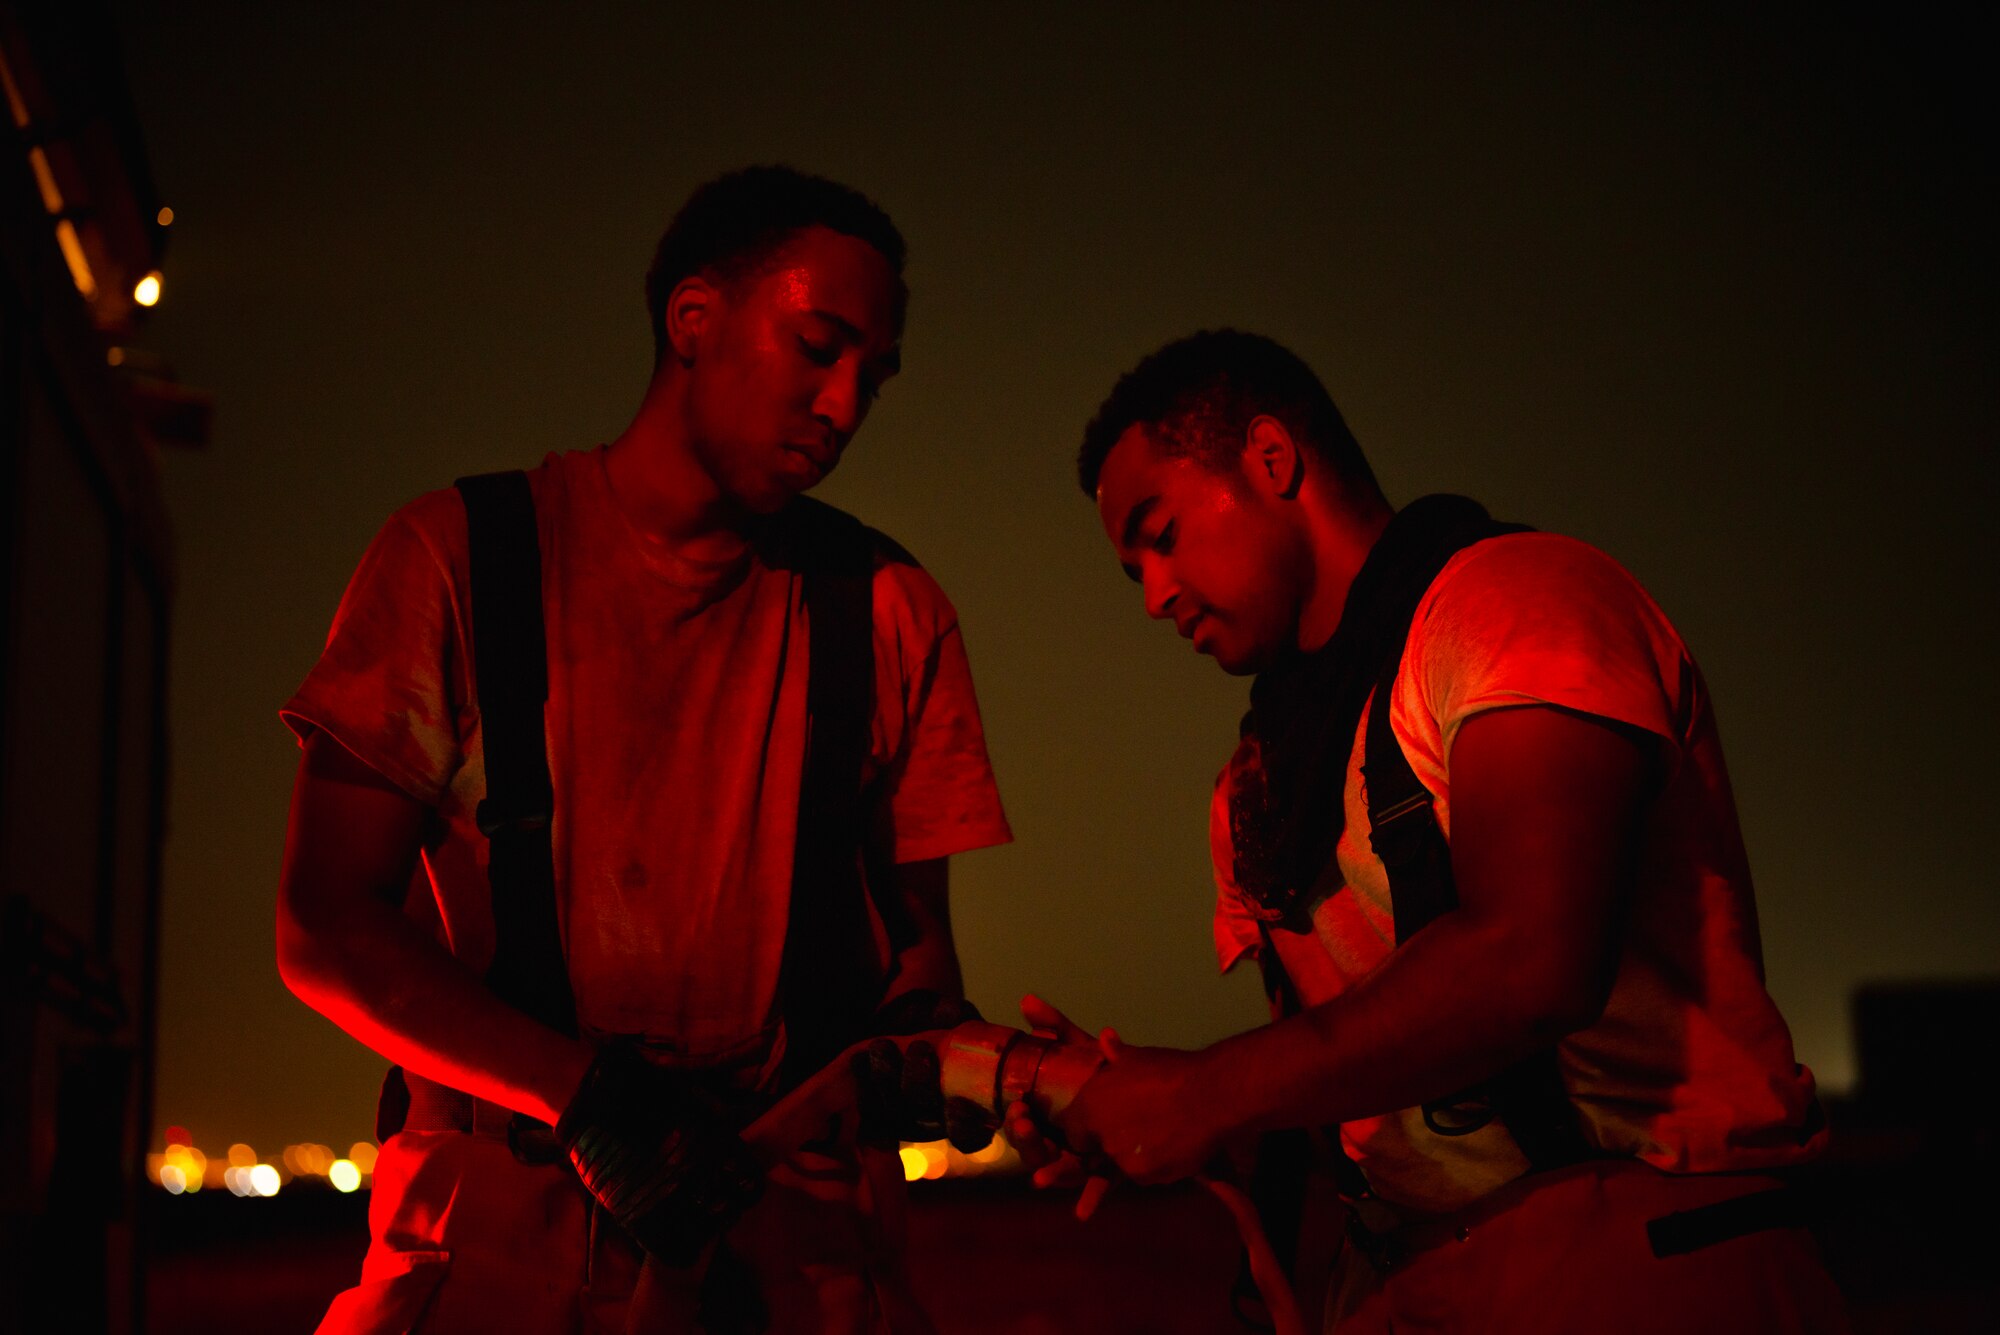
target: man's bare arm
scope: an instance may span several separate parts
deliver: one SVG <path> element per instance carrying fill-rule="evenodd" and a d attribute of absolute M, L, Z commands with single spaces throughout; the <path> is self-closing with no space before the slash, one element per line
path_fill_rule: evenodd
<path fill-rule="evenodd" d="M 952 933 L 949 910 L 949 858 L 940 858 L 894 865 L 889 872 L 889 892 L 902 911 L 911 929 L 911 940 L 898 951 L 892 970 L 890 996 L 925 988 L 946 998 L 963 998 L 963 982 Z"/>
<path fill-rule="evenodd" d="M 400 905 L 416 863 L 427 809 L 321 731 L 309 736 L 294 786 L 278 903 L 277 952 L 281 976 L 294 993 L 369 1048 L 414 1072 L 552 1123 L 579 1084 L 592 1058 L 588 1048 L 524 1016 L 495 997 L 474 974 L 403 914 Z"/>
<path fill-rule="evenodd" d="M 1637 733 L 1554 708 L 1532 707 L 1482 713 L 1462 726 L 1452 753 L 1451 857 L 1461 906 L 1423 929 L 1359 986 L 1303 1014 L 1227 1039 L 1198 1054 L 1125 1047 L 1072 1106 L 1073 1129 L 1112 1155 L 1126 1175 L 1147 1181 L 1194 1172 L 1230 1134 L 1351 1120 L 1415 1105 L 1465 1088 L 1598 1018 L 1614 980 L 1642 813 L 1650 788 L 1654 744 Z"/>

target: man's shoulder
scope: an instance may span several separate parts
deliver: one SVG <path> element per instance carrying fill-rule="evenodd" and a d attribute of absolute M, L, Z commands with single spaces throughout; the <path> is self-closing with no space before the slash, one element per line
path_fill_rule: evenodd
<path fill-rule="evenodd" d="M 391 513 L 383 529 L 417 537 L 448 568 L 462 564 L 468 544 L 468 523 L 465 504 L 455 481 L 416 496 Z M 557 493 L 576 490 L 575 470 L 588 464 L 590 451 L 574 451 L 567 454 L 549 454 L 539 465 L 518 470 L 491 470 L 494 475 L 520 470 L 528 478 L 537 509 L 546 522 Z M 466 477 L 485 475 L 471 472 Z"/>
<path fill-rule="evenodd" d="M 1426 592 L 1418 613 L 1420 620 L 1444 613 L 1492 613 L 1510 606 L 1551 611 L 1560 607 L 1641 607 L 1653 616 L 1660 614 L 1638 579 L 1615 558 L 1585 541 L 1557 533 L 1530 531 L 1506 534 L 1480 541 L 1458 552 L 1447 562 Z"/>
<path fill-rule="evenodd" d="M 443 488 L 421 494 L 392 510 L 372 540 L 362 565 L 418 566 L 431 565 L 447 577 L 464 566 L 467 543 L 467 528 L 463 506 L 452 489 Z"/>
<path fill-rule="evenodd" d="M 916 564 L 909 552 L 889 536 L 850 512 L 814 497 L 802 495 L 794 498 L 776 518 L 777 525 L 788 543 L 841 544 L 867 553 L 875 565 L 886 559 Z"/>
<path fill-rule="evenodd" d="M 864 567 L 870 574 L 877 625 L 893 620 L 911 622 L 940 631 L 955 621 L 955 611 L 940 585 L 903 543 L 848 512 L 822 501 L 801 496 L 786 508 L 787 546 L 803 564 L 826 563 L 859 575 Z"/>
<path fill-rule="evenodd" d="M 1569 683 L 1609 680 L 1623 670 L 1633 679 L 1677 682 L 1694 661 L 1678 630 L 1628 568 L 1588 542 L 1554 533 L 1526 532 L 1487 539 L 1455 555 L 1433 583 L 1419 607 L 1409 643 L 1435 684 L 1445 676 L 1516 669 L 1527 664 Z"/>
<path fill-rule="evenodd" d="M 1616 572 L 1631 578 L 1614 558 L 1590 543 L 1564 534 L 1535 530 L 1506 533 L 1474 543 L 1455 554 L 1442 570 L 1436 583 L 1451 581 L 1515 584 L 1524 579 L 1566 578 L 1576 572 Z"/>

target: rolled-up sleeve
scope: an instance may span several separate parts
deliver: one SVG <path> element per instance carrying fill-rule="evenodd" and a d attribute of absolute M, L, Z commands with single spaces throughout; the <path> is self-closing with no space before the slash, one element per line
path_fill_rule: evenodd
<path fill-rule="evenodd" d="M 432 539 L 411 518 L 430 498 L 393 515 L 367 548 L 344 593 L 321 656 L 279 715 L 303 744 L 315 731 L 323 731 L 418 801 L 435 805 L 463 760 L 457 721 L 462 699 L 458 610 L 448 567 Z"/>

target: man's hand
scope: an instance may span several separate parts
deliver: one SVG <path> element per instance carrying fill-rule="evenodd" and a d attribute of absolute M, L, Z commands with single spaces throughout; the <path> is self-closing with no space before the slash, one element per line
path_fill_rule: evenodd
<path fill-rule="evenodd" d="M 1067 1142 L 1080 1152 L 1107 1160 L 1121 1176 L 1139 1183 L 1154 1184 L 1181 1180 L 1202 1171 L 1218 1154 L 1225 1132 L 1204 1114 L 1212 1102 L 1202 1097 L 1204 1064 L 1201 1054 L 1176 1049 L 1128 1046 L 1108 1027 L 1098 1040 L 1107 1061 L 1057 1120 Z"/>
<path fill-rule="evenodd" d="M 612 1044 L 601 1049 L 554 1130 L 586 1188 L 650 1255 L 670 1265 L 689 1265 L 762 1193 L 764 1169 L 753 1151 L 705 1101 L 685 1074 L 656 1067 L 628 1045 Z"/>
<path fill-rule="evenodd" d="M 1003 1110 L 1003 1123 L 1010 1143 L 1032 1171 L 1032 1180 L 1037 1188 L 1079 1188 L 1074 1214 L 1080 1221 L 1090 1218 L 1113 1182 L 1109 1164 L 1093 1155 L 1088 1161 L 1066 1146 L 1055 1127 L 1044 1127 L 1029 1104 L 1018 1100 Z M 1033 993 L 1022 998 L 1022 1016 L 1033 1034 L 1064 1044 L 1095 1045 L 1097 1041 L 1054 1006 Z"/>

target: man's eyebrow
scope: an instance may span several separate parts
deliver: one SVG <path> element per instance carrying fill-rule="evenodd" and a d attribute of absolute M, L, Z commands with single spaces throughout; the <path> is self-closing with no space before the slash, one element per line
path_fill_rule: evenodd
<path fill-rule="evenodd" d="M 848 320 L 832 312 L 819 308 L 809 308 L 806 313 L 835 326 L 852 341 L 861 341 L 863 337 L 861 330 Z"/>
<path fill-rule="evenodd" d="M 1128 548 L 1137 545 L 1139 532 L 1146 519 L 1157 505 L 1159 501 L 1157 494 L 1140 499 L 1129 511 L 1122 529 L 1121 545 Z"/>
<path fill-rule="evenodd" d="M 861 330 L 851 322 L 837 314 L 820 308 L 809 308 L 805 314 L 835 326 L 850 342 L 859 343 L 865 340 Z M 900 345 L 893 345 L 875 361 L 888 374 L 893 375 L 901 370 Z"/>

